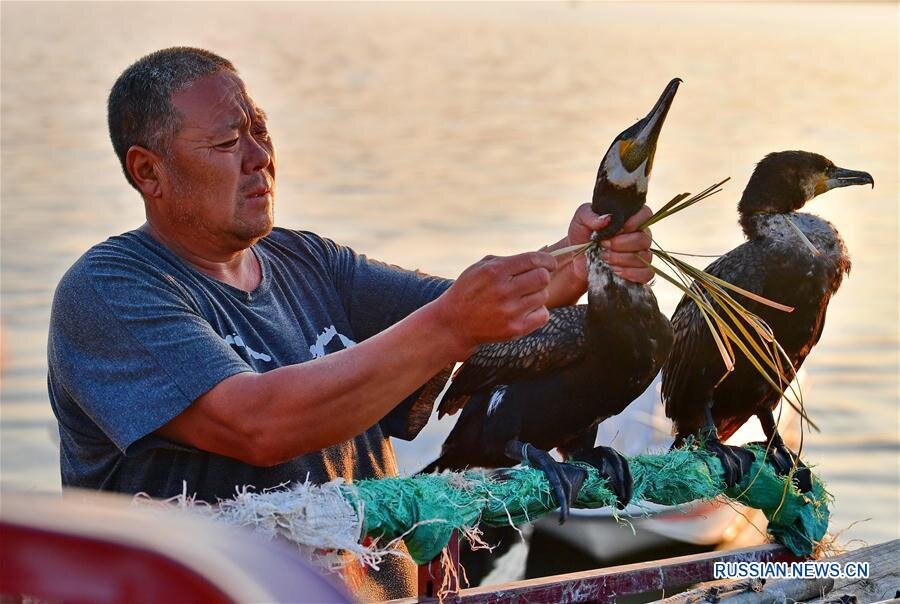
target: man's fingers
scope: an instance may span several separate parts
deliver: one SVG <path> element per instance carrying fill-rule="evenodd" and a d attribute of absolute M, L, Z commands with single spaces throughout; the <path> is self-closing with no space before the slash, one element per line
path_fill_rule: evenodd
<path fill-rule="evenodd" d="M 545 252 L 527 252 L 495 260 L 502 271 L 506 272 L 512 277 L 536 269 L 545 269 L 551 273 L 556 269 L 557 263 L 555 257 Z"/>
<path fill-rule="evenodd" d="M 582 279 L 586 279 L 587 275 L 587 258 L 585 254 L 583 254 L 571 260 L 572 269 L 576 276 Z"/>
<path fill-rule="evenodd" d="M 640 226 L 642 224 L 650 218 L 654 214 L 648 206 L 644 205 L 624 223 L 621 233 L 627 233 L 636 231 Z"/>
<path fill-rule="evenodd" d="M 637 252 L 622 252 L 606 251 L 603 255 L 603 260 L 613 267 L 628 268 L 646 268 L 646 263 L 651 263 L 652 255 L 648 250 L 644 250 Z"/>
<path fill-rule="evenodd" d="M 649 283 L 655 274 L 652 269 L 648 268 L 638 269 L 640 268 L 615 268 L 614 272 L 621 277 L 632 282 L 643 283 Z"/>
<path fill-rule="evenodd" d="M 551 281 L 551 273 L 556 269 L 557 261 L 551 254 L 537 252 L 529 252 L 515 256 L 486 258 L 467 268 L 440 299 L 445 304 L 447 322 L 455 333 L 460 334 L 460 341 L 470 348 L 484 343 L 503 341 L 529 333 L 542 325 L 550 318 L 546 306 L 549 296 L 548 286 Z"/>
<path fill-rule="evenodd" d="M 619 234 L 604 242 L 602 247 L 615 252 L 637 252 L 649 249 L 652 243 L 652 235 L 647 231 L 638 231 L 636 232 Z"/>
<path fill-rule="evenodd" d="M 598 215 L 593 212 L 591 204 L 586 203 L 579 206 L 574 215 L 572 223 L 575 225 L 582 225 L 586 230 L 591 232 L 600 230 L 606 227 L 611 220 L 611 215 L 607 214 L 603 215 Z"/>
<path fill-rule="evenodd" d="M 501 339 L 505 340 L 524 336 L 540 327 L 549 320 L 549 312 L 545 305 L 550 295 L 545 288 L 536 292 L 523 296 L 516 301 L 505 306 L 500 313 L 494 316 L 495 320 L 505 316 L 503 321 L 509 329 Z"/>
<path fill-rule="evenodd" d="M 514 275 L 511 281 L 511 285 L 524 296 L 536 292 L 545 290 L 550 283 L 551 279 L 551 272 L 544 268 L 536 268 L 531 270 Z"/>
<path fill-rule="evenodd" d="M 523 312 L 530 312 L 544 306 L 549 298 L 549 293 L 545 288 L 522 297 L 519 301 L 517 305 L 521 310 Z"/>
<path fill-rule="evenodd" d="M 523 327 L 521 332 L 518 337 L 526 335 L 532 332 L 546 324 L 550 316 L 549 310 L 545 307 L 541 306 L 526 315 L 523 320 Z"/>

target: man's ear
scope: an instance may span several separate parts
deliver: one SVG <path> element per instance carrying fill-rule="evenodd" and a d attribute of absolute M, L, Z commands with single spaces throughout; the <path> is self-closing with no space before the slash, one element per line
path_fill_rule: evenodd
<path fill-rule="evenodd" d="M 161 158 L 155 153 L 139 145 L 132 145 L 128 150 L 126 156 L 126 165 L 127 171 L 141 193 L 145 197 L 158 197 L 163 193 L 160 180 L 161 174 Z"/>

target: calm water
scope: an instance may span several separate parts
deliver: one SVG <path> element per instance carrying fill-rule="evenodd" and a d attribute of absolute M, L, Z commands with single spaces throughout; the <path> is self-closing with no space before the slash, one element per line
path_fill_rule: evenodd
<path fill-rule="evenodd" d="M 841 166 L 872 172 L 878 187 L 838 190 L 812 203 L 812 210 L 837 223 L 855 259 L 852 274 L 832 303 L 824 336 L 806 364 L 813 384 L 806 401 L 823 432 L 808 435 L 806 457 L 828 481 L 837 501 L 832 528 L 837 531 L 861 520 L 843 536 L 875 542 L 898 537 L 898 183 L 898 10 L 895 4 L 414 4 L 26 4 L 2 3 L 2 310 L 5 368 L 2 384 L 2 481 L 4 488 L 46 491 L 59 489 L 53 420 L 45 389 L 45 339 L 52 291 L 63 271 L 90 245 L 142 222 L 141 200 L 126 186 L 105 135 L 105 97 L 118 72 L 138 56 L 161 47 L 180 44 L 207 46 L 234 60 L 270 119 L 280 158 L 278 223 L 315 230 L 383 259 L 450 277 L 481 256 L 533 249 L 559 238 L 575 206 L 589 199 L 596 167 L 611 138 L 647 110 L 671 76 L 685 79 L 660 140 L 650 197 L 657 206 L 681 191 L 696 191 L 725 176 L 734 177 L 722 195 L 655 228 L 656 237 L 671 250 L 719 253 L 741 242 L 733 207 L 754 164 L 767 152 L 795 147 L 825 154 Z M 403 465 L 411 471 L 437 451 L 440 429 L 430 429 L 425 438 L 401 451 Z M 678 294 L 662 284 L 656 288 L 665 312 L 673 310 Z"/>

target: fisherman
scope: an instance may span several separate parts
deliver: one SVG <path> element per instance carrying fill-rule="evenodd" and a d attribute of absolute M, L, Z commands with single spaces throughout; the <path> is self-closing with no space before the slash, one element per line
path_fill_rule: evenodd
<path fill-rule="evenodd" d="M 56 290 L 50 323 L 48 389 L 60 432 L 60 461 L 63 486 L 168 497 L 186 492 L 208 502 L 231 497 L 245 484 L 261 490 L 294 481 L 321 483 L 340 477 L 350 481 L 398 474 L 388 436 L 412 438 L 431 413 L 433 377 L 469 355 L 480 345 L 525 335 L 547 321 L 549 308 L 573 303 L 587 290 L 583 259 L 562 266 L 546 251 L 482 259 L 452 282 L 380 263 L 313 233 L 273 227 L 277 162 L 265 118 L 230 62 L 206 50 L 177 47 L 154 52 L 125 69 L 112 88 L 108 103 L 109 134 L 127 180 L 144 199 L 146 223 L 89 249 L 65 274 Z M 648 282 L 652 273 L 631 252 L 647 253 L 651 237 L 634 229 L 651 214 L 645 207 L 608 244 L 608 260 L 623 278 Z M 391 557 L 379 573 L 372 573 L 358 595 L 368 600 L 413 595 L 416 569 L 406 560 Z M 548 250 L 584 242 L 610 222 L 584 205 L 575 212 L 566 236 Z"/>

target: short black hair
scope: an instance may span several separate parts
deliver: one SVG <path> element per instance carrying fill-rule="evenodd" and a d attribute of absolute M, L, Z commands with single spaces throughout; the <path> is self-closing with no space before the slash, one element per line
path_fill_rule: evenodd
<path fill-rule="evenodd" d="M 172 95 L 198 80 L 223 70 L 237 74 L 237 70 L 230 61 L 207 50 L 188 47 L 172 47 L 154 52 L 143 57 L 124 70 L 111 89 L 108 100 L 108 125 L 111 142 L 128 182 L 137 189 L 126 167 L 126 153 L 132 145 L 139 145 L 155 152 L 163 153 L 167 151 L 172 139 L 180 126 L 180 116 L 171 101 Z"/>

